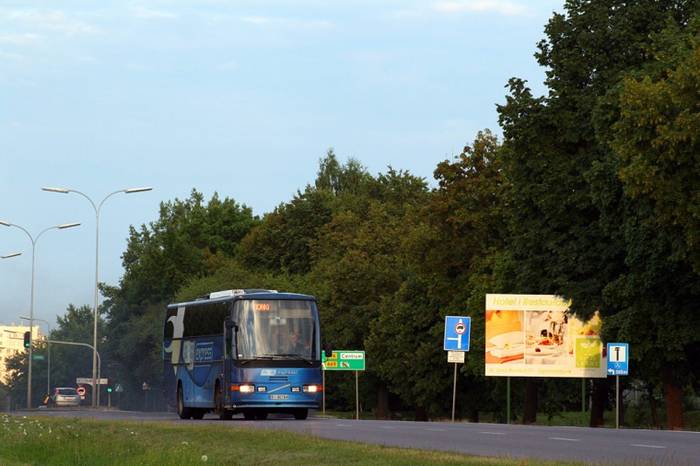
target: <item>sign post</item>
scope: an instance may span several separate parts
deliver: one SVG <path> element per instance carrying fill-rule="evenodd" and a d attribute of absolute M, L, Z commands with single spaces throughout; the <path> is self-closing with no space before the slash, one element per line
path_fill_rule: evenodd
<path fill-rule="evenodd" d="M 607 343 L 607 354 L 608 358 L 607 371 L 608 375 L 614 375 L 616 378 L 616 429 L 619 429 L 620 405 L 619 380 L 619 375 L 628 375 L 629 363 L 629 343 Z"/>
<path fill-rule="evenodd" d="M 325 375 L 325 370 L 322 370 L 322 384 L 323 388 L 322 395 L 322 412 L 325 417 L 325 394 L 326 390 Z"/>
<path fill-rule="evenodd" d="M 452 413 L 451 419 L 453 423 L 455 419 L 456 394 L 457 372 L 457 364 L 463 364 L 465 359 L 465 352 L 469 351 L 471 323 L 471 318 L 464 316 L 446 316 L 445 324 L 443 348 L 448 352 L 448 362 L 454 363 L 453 382 Z"/>
<path fill-rule="evenodd" d="M 325 414 L 325 371 L 329 370 L 338 371 L 355 371 L 356 405 L 356 419 L 359 419 L 359 376 L 358 371 L 365 371 L 365 351 L 338 350 L 332 352 L 332 356 L 326 359 L 325 352 L 322 353 L 322 362 L 324 390 L 323 391 L 323 411 Z"/>

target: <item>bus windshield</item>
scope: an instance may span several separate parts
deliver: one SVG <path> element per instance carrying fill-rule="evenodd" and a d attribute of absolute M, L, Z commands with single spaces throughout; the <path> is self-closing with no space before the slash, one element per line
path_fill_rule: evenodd
<path fill-rule="evenodd" d="M 257 359 L 294 359 L 319 360 L 318 342 L 319 338 L 317 312 L 313 301 L 301 300 L 240 300 L 236 305 L 235 314 L 238 325 L 237 349 L 238 359 L 248 360 Z"/>

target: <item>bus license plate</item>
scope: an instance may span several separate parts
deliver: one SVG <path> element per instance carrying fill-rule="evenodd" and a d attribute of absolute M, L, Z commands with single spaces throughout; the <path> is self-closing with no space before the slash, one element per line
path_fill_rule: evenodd
<path fill-rule="evenodd" d="M 286 400 L 288 399 L 288 395 L 286 394 L 273 394 L 268 396 L 271 398 L 269 399 L 274 400 Z"/>

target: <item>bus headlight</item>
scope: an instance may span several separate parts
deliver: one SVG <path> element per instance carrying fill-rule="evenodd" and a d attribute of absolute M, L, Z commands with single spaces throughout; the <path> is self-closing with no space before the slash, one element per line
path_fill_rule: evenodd
<path fill-rule="evenodd" d="M 302 390 L 306 393 L 318 393 L 322 391 L 322 385 L 315 384 L 312 384 L 308 385 L 304 385 Z"/>
<path fill-rule="evenodd" d="M 237 391 L 241 393 L 253 393 L 255 390 L 255 386 L 252 384 L 232 384 L 230 388 L 231 388 L 231 391 Z"/>

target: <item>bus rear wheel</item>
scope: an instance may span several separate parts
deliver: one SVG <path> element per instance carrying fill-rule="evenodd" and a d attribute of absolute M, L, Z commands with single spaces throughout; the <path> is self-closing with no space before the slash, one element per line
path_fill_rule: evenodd
<path fill-rule="evenodd" d="M 243 412 L 244 418 L 246 420 L 255 420 L 255 414 L 254 412 L 250 410 L 247 410 Z"/>
<path fill-rule="evenodd" d="M 184 406 L 184 400 L 183 395 L 182 388 L 181 384 L 178 384 L 177 393 L 177 412 L 178 416 L 182 419 L 190 419 L 192 416 L 192 410 Z"/>
<path fill-rule="evenodd" d="M 203 419 L 204 415 L 205 415 L 206 411 L 205 409 L 192 409 L 192 416 L 191 414 L 192 419 L 199 420 Z"/>
<path fill-rule="evenodd" d="M 303 420 L 307 419 L 308 415 L 308 409 L 296 409 L 293 414 L 294 414 L 294 418 L 297 420 Z"/>

